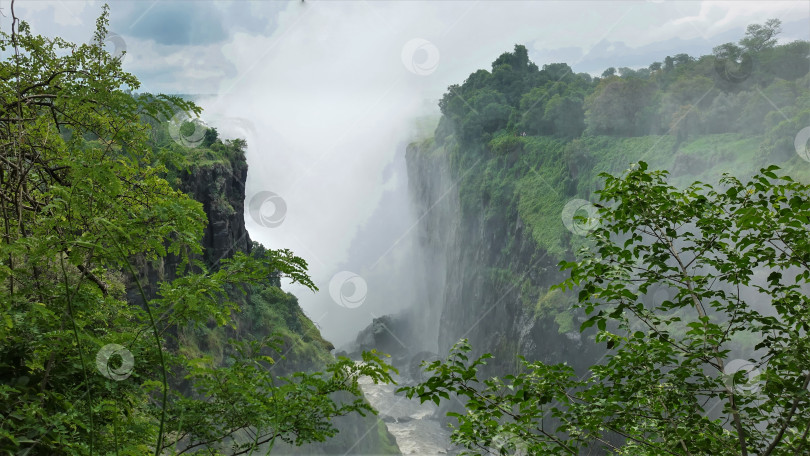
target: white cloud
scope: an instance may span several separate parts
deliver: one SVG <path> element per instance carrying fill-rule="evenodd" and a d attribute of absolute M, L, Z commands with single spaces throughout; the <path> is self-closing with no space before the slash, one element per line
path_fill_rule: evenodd
<path fill-rule="evenodd" d="M 669 31 L 682 30 L 684 25 L 692 26 L 698 35 L 707 39 L 716 34 L 733 29 L 739 29 L 742 33 L 748 24 L 762 22 L 771 17 L 778 17 L 784 20 L 794 20 L 797 13 L 807 15 L 806 3 L 793 1 L 746 2 L 710 1 L 700 2 L 700 11 L 695 15 L 676 18 L 670 24 L 675 27 L 669 27 Z M 680 3 L 675 5 L 681 7 Z"/>

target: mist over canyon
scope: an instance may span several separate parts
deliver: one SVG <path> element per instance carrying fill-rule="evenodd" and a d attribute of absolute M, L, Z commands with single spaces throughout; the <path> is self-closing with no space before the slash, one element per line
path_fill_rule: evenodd
<path fill-rule="evenodd" d="M 0 199 L 0 454 L 36 454 L 354 454 L 793 455 L 810 453 L 810 12 L 806 2 L 185 2 L 5 2 L 0 19 Z"/>

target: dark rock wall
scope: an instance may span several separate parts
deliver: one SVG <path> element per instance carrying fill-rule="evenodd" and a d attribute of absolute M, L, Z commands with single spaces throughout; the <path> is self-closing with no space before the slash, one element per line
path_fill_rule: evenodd
<path fill-rule="evenodd" d="M 243 154 L 232 158 L 229 162 L 217 162 L 204 166 L 195 166 L 181 176 L 180 190 L 188 194 L 197 201 L 201 202 L 208 217 L 208 222 L 202 241 L 206 263 L 210 265 L 215 264 L 218 260 L 231 257 L 235 251 L 250 252 L 251 241 L 245 226 L 244 217 L 245 185 L 248 167 Z"/>
<path fill-rule="evenodd" d="M 230 258 L 238 251 L 250 253 L 251 241 L 244 222 L 245 183 L 248 169 L 244 154 L 235 154 L 227 161 L 212 161 L 203 165 L 193 165 L 186 171 L 180 172 L 177 188 L 202 204 L 208 220 L 204 230 L 201 245 L 203 249 L 202 259 L 210 271 L 220 260 Z M 139 273 L 139 279 L 148 299 L 156 298 L 159 282 L 170 281 L 176 278 L 176 271 L 181 259 L 172 253 L 167 256 L 147 264 L 142 257 L 136 256 L 133 260 Z M 128 299 L 132 302 L 142 302 L 141 297 L 134 281 L 127 284 Z"/>
<path fill-rule="evenodd" d="M 188 171 L 180 173 L 178 188 L 202 204 L 208 219 L 201 242 L 203 250 L 202 259 L 212 271 L 220 260 L 230 258 L 238 251 L 251 253 L 251 240 L 245 226 L 244 216 L 245 186 L 248 168 L 244 154 L 233 154 L 228 160 L 212 161 L 193 165 Z M 356 414 L 337 418 L 334 423 L 339 433 L 326 441 L 297 447 L 281 443 L 275 446 L 274 453 L 303 455 L 324 454 L 343 454 L 349 451 L 353 454 L 400 454 L 394 438 L 387 430 L 381 421 L 374 415 L 361 416 Z M 140 274 L 139 278 L 149 299 L 156 296 L 159 282 L 175 279 L 179 258 L 172 254 L 157 262 L 148 264 L 141 259 L 135 259 Z M 324 340 L 324 351 L 318 354 L 296 355 L 295 347 L 283 347 L 287 357 L 277 364 L 277 374 L 288 375 L 295 371 L 321 369 L 323 365 L 323 358 L 332 356 L 326 350 L 332 346 Z M 299 332 L 307 343 L 315 338 L 322 342 L 319 334 L 312 334 L 311 322 L 307 322 L 307 328 L 298 328 L 294 319 L 305 318 L 294 295 L 286 295 L 267 301 L 276 306 L 285 306 L 289 309 L 276 309 L 277 313 L 287 315 L 292 319 L 287 325 L 291 330 Z M 246 320 L 241 314 L 236 316 L 238 332 L 250 332 L 259 337 L 266 335 L 274 329 L 260 326 L 261 322 Z M 167 332 L 168 349 L 177 349 L 177 328 L 170 328 Z M 132 302 L 142 302 L 134 282 L 128 285 L 128 296 Z M 254 297 L 237 293 L 230 297 L 247 306 Z M 236 337 L 234 330 L 227 328 L 227 337 Z M 269 285 L 280 286 L 278 279 L 271 279 Z M 269 288 L 263 292 L 272 294 Z"/>
<path fill-rule="evenodd" d="M 567 362 L 580 370 L 600 355 L 597 348 L 579 336 L 578 329 L 580 320 L 574 319 L 574 330 L 561 334 L 553 318 L 544 317 L 536 318 L 534 309 L 539 295 L 567 276 L 557 266 L 558 261 L 540 249 L 513 208 L 488 208 L 485 201 L 481 207 L 463 214 L 459 202 L 458 173 L 449 162 L 446 155 L 418 145 L 410 145 L 407 156 L 410 187 L 413 199 L 425 215 L 419 225 L 421 243 L 426 251 L 431 253 L 434 262 L 444 265 L 443 270 L 429 278 L 424 286 L 436 292 L 430 304 L 440 316 L 438 336 L 439 354 L 444 353 L 461 338 L 468 338 L 476 355 L 491 352 L 496 358 L 489 361 L 485 373 L 491 375 L 502 375 L 515 369 L 518 355 L 524 355 L 529 361 L 540 360 L 549 363 Z"/>

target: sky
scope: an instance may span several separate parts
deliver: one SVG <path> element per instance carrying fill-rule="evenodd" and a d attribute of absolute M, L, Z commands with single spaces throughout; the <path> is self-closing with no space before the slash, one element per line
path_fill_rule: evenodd
<path fill-rule="evenodd" d="M 401 186 L 406 176 L 389 171 L 407 143 L 421 134 L 415 120 L 438 115 L 436 103 L 450 84 L 460 83 L 476 69 L 489 68 L 492 61 L 518 44 L 526 45 L 535 64 L 566 62 L 576 71 L 599 75 L 606 67 L 643 67 L 677 53 L 708 54 L 714 46 L 741 38 L 747 25 L 774 17 L 783 20 L 781 41 L 810 40 L 810 1 L 565 2 L 370 1 L 112 1 L 110 5 L 109 49 L 123 54 L 123 67 L 141 80 L 140 92 L 196 94 L 206 123 L 219 129 L 221 136 L 247 138 L 249 171 L 246 189 L 246 222 L 252 238 L 271 248 L 289 248 L 309 262 L 311 274 L 324 297 L 352 248 L 365 241 L 357 235 L 374 236 L 363 229 L 387 192 Z M 102 2 L 70 0 L 52 1 L 33 0 L 16 3 L 16 14 L 30 23 L 34 32 L 80 42 L 90 41 Z M 337 326 L 361 327 L 385 309 L 328 309 L 322 300 L 293 287 L 307 313 L 320 324 L 326 336 L 339 339 L 346 335 Z M 391 229 L 383 238 L 397 240 L 415 227 L 408 223 Z M 9 28 L 9 1 L 1 1 L 0 27 Z M 385 263 L 388 250 L 382 249 L 382 257 L 370 255 Z M 336 317 L 338 310 L 356 312 Z M 380 245 L 375 239 L 367 239 L 369 245 Z"/>

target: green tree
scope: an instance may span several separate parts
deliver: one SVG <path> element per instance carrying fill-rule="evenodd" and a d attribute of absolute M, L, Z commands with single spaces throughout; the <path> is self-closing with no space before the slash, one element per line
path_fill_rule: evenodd
<path fill-rule="evenodd" d="M 586 113 L 586 124 L 592 132 L 598 134 L 621 135 L 629 136 L 646 133 L 639 127 L 647 120 L 640 115 L 640 111 L 648 104 L 655 88 L 648 81 L 635 78 L 623 79 L 612 77 L 602 80 L 595 90 L 587 96 L 585 101 Z"/>
<path fill-rule="evenodd" d="M 103 49 L 109 19 L 106 6 L 97 22 L 93 43 L 80 45 L 32 34 L 28 25 L 17 18 L 11 3 L 11 30 L 0 32 L 0 46 L 8 55 L 0 64 L 0 210 L 2 216 L 0 262 L 0 454 L 155 454 L 205 452 L 247 453 L 278 438 L 298 443 L 321 440 L 334 434 L 331 417 L 371 410 L 361 397 L 356 377 L 367 374 L 379 381 L 389 381 L 387 366 L 371 354 L 362 365 L 343 358 L 324 371 L 275 379 L 267 368 L 276 360 L 273 340 L 233 341 L 234 351 L 223 365 L 170 349 L 172 328 L 232 326 L 234 314 L 241 310 L 236 299 L 250 287 L 279 274 L 314 290 L 304 261 L 285 250 L 268 250 L 252 257 L 239 252 L 210 272 L 201 261 L 200 241 L 206 221 L 201 204 L 168 185 L 163 150 L 152 150 L 150 125 L 140 121 L 145 116 L 157 122 L 171 118 L 177 109 L 199 115 L 200 108 L 175 96 L 131 96 L 140 83 Z M 177 279 L 161 283 L 156 299 L 147 297 L 141 269 L 171 256 L 179 259 Z M 348 399 L 332 402 L 332 393 L 348 393 Z"/>
<path fill-rule="evenodd" d="M 579 137 L 585 129 L 583 103 L 581 99 L 574 96 L 561 96 L 556 94 L 545 104 L 544 120 L 553 126 L 553 132 L 561 137 L 574 138 Z"/>
<path fill-rule="evenodd" d="M 631 77 L 635 77 L 639 76 L 637 70 L 633 70 L 632 68 L 626 67 L 620 67 L 617 71 L 620 76 L 624 78 Z"/>
<path fill-rule="evenodd" d="M 525 46 L 521 45 L 515 45 L 513 53 L 504 53 L 495 60 L 492 65 L 492 76 L 491 78 L 492 88 L 500 92 L 504 95 L 511 106 L 517 106 L 521 96 L 532 84 L 533 79 L 538 75 L 538 67 L 528 59 L 528 52 Z"/>
<path fill-rule="evenodd" d="M 695 61 L 695 59 L 687 54 L 683 53 L 680 53 L 673 56 L 673 60 L 675 67 L 676 67 L 688 64 Z"/>
<path fill-rule="evenodd" d="M 458 422 L 451 438 L 472 451 L 492 450 L 501 454 L 577 454 L 597 446 L 619 455 L 806 455 L 810 449 L 810 299 L 807 294 L 810 282 L 810 187 L 776 174 L 777 166 L 764 169 L 745 183 L 726 175 L 718 188 L 697 182 L 682 190 L 668 184 L 666 171 L 649 171 L 643 161 L 618 178 L 602 173 L 606 183 L 600 193 L 600 226 L 589 234 L 590 245 L 583 248 L 577 261 L 561 263 L 571 276 L 557 288 L 579 290 L 577 306 L 589 316 L 579 330 L 596 327 L 595 342 L 607 344 L 605 360 L 591 367 L 589 374 L 579 378 L 570 366 L 522 360 L 521 372 L 501 378 L 479 379 L 477 371 L 490 355 L 468 361 L 469 345 L 463 340 L 453 348 L 448 359 L 427 365 L 432 376 L 419 385 L 403 388 L 409 396 L 438 403 L 454 394 L 466 401 L 466 413 L 450 413 Z M 659 291 L 667 298 L 650 299 Z"/>
<path fill-rule="evenodd" d="M 739 46 L 733 43 L 729 42 L 715 47 L 713 49 L 713 53 L 716 58 L 722 59 L 735 62 L 739 60 L 743 53 L 743 49 Z"/>
<path fill-rule="evenodd" d="M 757 52 L 774 47 L 777 41 L 776 37 L 781 31 L 781 20 L 773 18 L 766 21 L 765 24 L 752 24 L 747 27 L 745 36 L 739 41 L 740 45 L 750 52 Z"/>
<path fill-rule="evenodd" d="M 209 147 L 217 141 L 219 136 L 216 128 L 207 128 L 204 134 L 202 145 L 205 147 Z"/>
<path fill-rule="evenodd" d="M 535 88 L 522 96 L 519 106 L 519 111 L 521 115 L 519 119 L 518 128 L 521 131 L 525 131 L 531 134 L 549 134 L 553 127 L 546 116 L 546 104 L 552 96 L 549 92 L 550 87 L 547 86 Z"/>
<path fill-rule="evenodd" d="M 543 65 L 542 71 L 548 75 L 551 81 L 556 82 L 564 80 L 574 75 L 573 69 L 569 65 L 565 63 L 552 63 Z"/>

